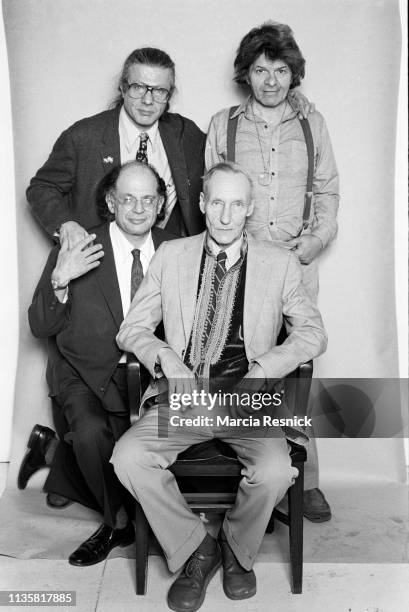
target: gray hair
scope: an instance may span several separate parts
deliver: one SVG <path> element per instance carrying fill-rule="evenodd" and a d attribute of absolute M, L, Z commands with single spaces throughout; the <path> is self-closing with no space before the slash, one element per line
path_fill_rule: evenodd
<path fill-rule="evenodd" d="M 222 172 L 226 173 L 239 174 L 244 176 L 247 180 L 250 186 L 250 192 L 252 197 L 253 193 L 253 181 L 250 175 L 247 170 L 240 165 L 234 162 L 227 161 L 223 161 L 218 163 L 213 166 L 204 174 L 203 179 L 203 193 L 206 198 L 208 194 L 208 184 L 211 179 L 216 172 Z"/>

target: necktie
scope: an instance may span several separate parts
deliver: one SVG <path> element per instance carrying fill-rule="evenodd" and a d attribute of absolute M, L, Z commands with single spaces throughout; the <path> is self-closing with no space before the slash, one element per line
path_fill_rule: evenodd
<path fill-rule="evenodd" d="M 137 249 L 132 250 L 133 260 L 131 271 L 131 302 L 142 280 L 144 275 L 142 265 L 140 259 L 140 251 L 141 250 Z"/>
<path fill-rule="evenodd" d="M 147 146 L 148 134 L 144 132 L 143 131 L 140 135 L 140 141 L 139 148 L 136 155 L 136 161 L 146 163 L 148 163 L 147 150 Z"/>
<path fill-rule="evenodd" d="M 220 284 L 226 272 L 226 262 L 227 256 L 225 250 L 218 253 L 216 260 L 216 266 L 214 274 L 212 290 L 211 297 L 211 302 L 209 306 L 209 310 L 205 330 L 206 341 L 209 336 L 211 329 L 216 309 L 217 301 L 217 295 Z M 207 343 L 205 341 L 204 345 Z"/>

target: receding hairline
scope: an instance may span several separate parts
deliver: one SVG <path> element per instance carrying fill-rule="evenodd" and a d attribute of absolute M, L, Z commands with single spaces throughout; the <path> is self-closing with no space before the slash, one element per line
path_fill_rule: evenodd
<path fill-rule="evenodd" d="M 251 177 L 247 171 L 243 168 L 234 163 L 230 162 L 222 162 L 214 166 L 209 170 L 206 173 L 203 178 L 203 192 L 206 197 L 208 194 L 208 187 L 210 182 L 215 175 L 219 173 L 241 176 L 245 178 L 248 184 L 250 192 L 250 198 L 253 194 L 253 182 Z"/>
<path fill-rule="evenodd" d="M 175 78 L 175 71 L 171 67 L 159 65 L 151 62 L 135 61 L 131 62 L 126 68 L 126 72 L 128 77 L 129 71 L 133 66 L 141 66 L 156 69 L 169 71 L 169 72 L 171 76 L 172 84 L 174 84 Z"/>
<path fill-rule="evenodd" d="M 138 162 L 134 161 L 130 161 L 122 165 L 121 166 L 117 177 L 115 183 L 111 188 L 117 190 L 118 183 L 121 178 L 128 173 L 128 174 L 132 174 L 132 172 L 139 173 L 147 173 L 152 178 L 155 183 L 156 187 L 156 191 L 159 192 L 160 188 L 159 182 L 154 172 L 150 166 L 143 163 Z"/>

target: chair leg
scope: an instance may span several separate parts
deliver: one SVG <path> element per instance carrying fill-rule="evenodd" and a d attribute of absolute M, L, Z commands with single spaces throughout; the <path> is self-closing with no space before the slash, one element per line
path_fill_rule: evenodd
<path fill-rule="evenodd" d="M 290 560 L 292 576 L 292 594 L 302 594 L 303 555 L 303 500 L 304 478 L 304 464 L 301 462 L 293 466 L 298 469 L 299 474 L 295 482 L 288 490 L 289 514 L 289 528 L 290 550 Z"/>
<path fill-rule="evenodd" d="M 140 504 L 136 501 L 135 516 L 135 526 L 136 558 L 136 593 L 139 595 L 145 595 L 146 591 L 147 571 L 148 567 L 149 525 L 143 510 Z"/>
<path fill-rule="evenodd" d="M 269 534 L 274 532 L 274 520 L 273 513 L 272 513 L 269 521 L 267 525 L 266 532 L 267 533 Z"/>

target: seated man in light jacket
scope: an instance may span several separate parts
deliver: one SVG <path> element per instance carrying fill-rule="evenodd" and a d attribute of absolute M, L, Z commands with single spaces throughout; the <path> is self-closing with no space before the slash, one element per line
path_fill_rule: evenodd
<path fill-rule="evenodd" d="M 176 240 L 161 246 L 155 255 L 117 336 L 119 347 L 135 354 L 154 377 L 143 398 L 141 418 L 116 444 L 111 461 L 120 480 L 140 503 L 163 550 L 170 570 L 175 571 L 185 564 L 184 569 L 168 592 L 168 605 L 172 610 L 196 611 L 204 600 L 207 584 L 220 566 L 223 552 L 225 594 L 232 599 L 250 598 L 256 591 L 256 579 L 252 568 L 273 508 L 283 496 L 298 473 L 291 463 L 288 446 L 282 431 L 263 425 L 254 437 L 250 428 L 246 435 L 235 435 L 231 427 L 215 420 L 204 427 L 169 424 L 169 435 L 162 436 L 159 415 L 166 416 L 171 400 L 183 393 L 192 395 L 197 386 L 211 387 L 213 379 L 235 377 L 245 385 L 284 377 L 301 364 L 319 355 L 326 347 L 326 336 L 318 310 L 302 287 L 300 265 L 292 252 L 247 236 L 243 230 L 247 218 L 253 211 L 252 183 L 246 171 L 236 164 L 222 163 L 215 166 L 205 175 L 200 207 L 205 216 L 207 231 L 198 236 Z M 186 505 L 173 476 L 166 468 L 174 462 L 178 454 L 190 446 L 215 436 L 231 444 L 244 468 L 235 504 L 226 514 L 220 536 L 220 544 L 207 532 L 203 523 Z M 275 344 L 284 319 L 289 336 L 281 346 Z M 153 332 L 163 319 L 166 341 L 159 340 Z M 203 406 L 188 408 L 188 417 L 203 414 Z"/>

